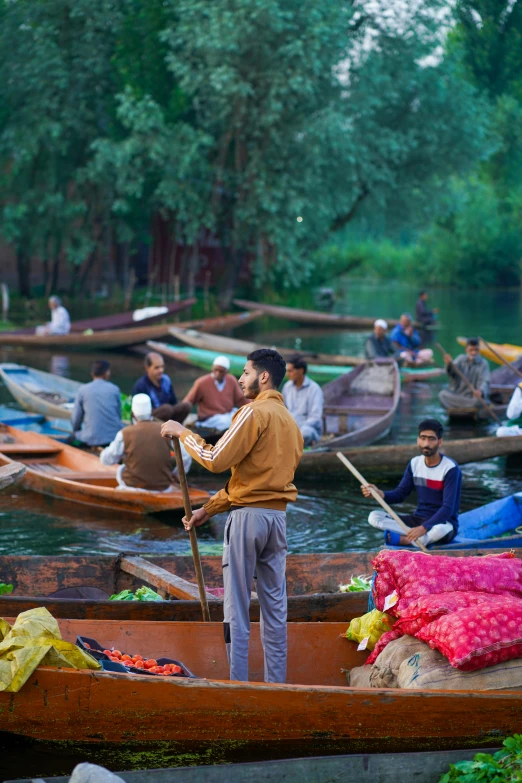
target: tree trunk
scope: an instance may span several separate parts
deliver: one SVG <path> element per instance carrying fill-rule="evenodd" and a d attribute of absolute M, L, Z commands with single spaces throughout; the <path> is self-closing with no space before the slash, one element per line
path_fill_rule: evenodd
<path fill-rule="evenodd" d="M 31 259 L 21 250 L 19 250 L 16 257 L 17 265 L 18 287 L 20 296 L 30 298 L 31 296 L 30 275 Z"/>
<path fill-rule="evenodd" d="M 225 249 L 225 256 L 227 261 L 226 266 L 226 271 L 218 295 L 218 303 L 221 310 L 226 311 L 230 306 L 231 300 L 233 299 L 243 261 L 243 252 L 235 249 Z"/>
<path fill-rule="evenodd" d="M 59 278 L 60 266 L 61 254 L 60 250 L 57 250 L 53 263 L 52 273 L 51 280 L 50 289 L 50 293 L 56 293 L 58 289 Z"/>

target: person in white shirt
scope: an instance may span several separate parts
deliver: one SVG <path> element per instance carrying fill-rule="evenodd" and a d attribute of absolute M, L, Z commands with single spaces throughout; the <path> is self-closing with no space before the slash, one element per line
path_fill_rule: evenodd
<path fill-rule="evenodd" d="M 289 379 L 285 384 L 282 391 L 285 404 L 299 427 L 304 440 L 304 446 L 310 446 L 319 441 L 323 431 L 323 410 L 324 402 L 323 393 L 319 385 L 314 381 L 307 377 L 307 363 L 301 356 L 294 356 L 288 360 L 286 367 Z"/>
<path fill-rule="evenodd" d="M 48 301 L 49 307 L 51 311 L 51 321 L 44 325 L 36 326 L 36 334 L 41 335 L 65 335 L 69 333 L 71 326 L 69 314 L 65 307 L 63 307 L 59 296 L 51 296 Z"/>
<path fill-rule="evenodd" d="M 496 430 L 496 435 L 500 437 L 522 435 L 522 383 L 516 386 L 513 393 L 506 412 L 506 415 L 509 421 L 507 425 L 501 426 Z"/>

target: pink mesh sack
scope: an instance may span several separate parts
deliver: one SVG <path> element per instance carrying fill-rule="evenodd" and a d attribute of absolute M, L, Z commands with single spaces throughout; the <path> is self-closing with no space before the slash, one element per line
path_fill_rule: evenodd
<path fill-rule="evenodd" d="M 522 561 L 510 553 L 480 557 L 456 557 L 427 555 L 420 552 L 382 550 L 373 560 L 373 566 L 377 574 L 373 589 L 373 597 L 376 607 L 382 611 L 388 611 L 398 616 L 416 599 L 438 593 L 469 591 L 511 596 L 522 598 Z M 386 598 L 395 592 L 399 601 L 391 608 L 384 609 Z"/>
<path fill-rule="evenodd" d="M 450 614 L 458 610 L 472 607 L 476 607 L 486 603 L 490 606 L 497 605 L 502 606 L 506 600 L 506 596 L 498 596 L 485 593 L 468 592 L 443 593 L 426 596 L 415 600 L 401 613 L 401 617 L 395 624 L 394 629 L 404 634 L 416 636 L 418 632 L 427 625 L 443 615 Z"/>
<path fill-rule="evenodd" d="M 420 629 L 415 635 L 419 639 L 428 643 L 431 648 L 439 650 L 449 661 L 451 665 L 464 671 L 472 671 L 522 657 L 522 600 L 505 596 L 500 601 L 494 596 L 487 598 L 477 606 L 469 606 L 441 616 Z"/>

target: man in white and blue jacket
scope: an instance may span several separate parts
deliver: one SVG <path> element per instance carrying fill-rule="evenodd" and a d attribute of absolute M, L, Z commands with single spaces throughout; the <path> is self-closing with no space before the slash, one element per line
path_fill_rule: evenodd
<path fill-rule="evenodd" d="M 388 504 L 402 503 L 415 490 L 417 494 L 417 507 L 413 514 L 401 515 L 401 519 L 412 529 L 405 535 L 397 522 L 384 511 L 378 510 L 371 512 L 368 519 L 370 525 L 385 531 L 385 543 L 406 546 L 411 545 L 417 540 L 426 546 L 437 542 L 441 544 L 449 543 L 457 533 L 462 480 L 462 474 L 457 462 L 439 452 L 443 442 L 443 427 L 437 419 L 426 419 L 419 424 L 417 443 L 422 454 L 412 459 L 405 470 L 402 480 L 396 489 L 384 492 L 373 485 L 362 486 L 362 492 L 365 497 L 371 496 L 369 487 L 373 487 Z"/>

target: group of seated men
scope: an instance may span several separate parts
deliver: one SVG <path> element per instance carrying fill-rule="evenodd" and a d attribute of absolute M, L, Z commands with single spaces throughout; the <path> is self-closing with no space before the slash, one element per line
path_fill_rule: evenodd
<path fill-rule="evenodd" d="M 410 366 L 426 365 L 434 358 L 432 349 L 422 347 L 422 341 L 418 331 L 414 326 L 410 313 L 403 313 L 388 337 L 388 323 L 383 319 L 377 319 L 374 324 L 373 332 L 366 341 L 365 348 L 365 357 L 370 360 L 377 358 L 395 358 L 401 365 Z"/>

